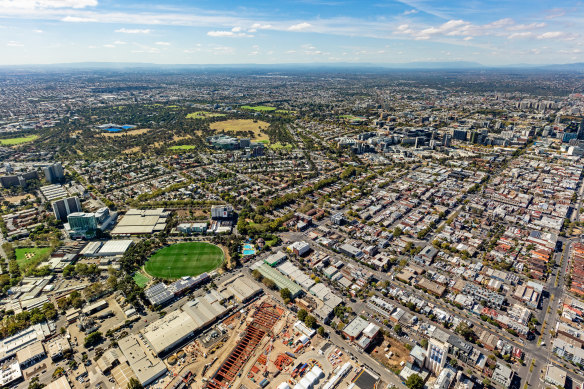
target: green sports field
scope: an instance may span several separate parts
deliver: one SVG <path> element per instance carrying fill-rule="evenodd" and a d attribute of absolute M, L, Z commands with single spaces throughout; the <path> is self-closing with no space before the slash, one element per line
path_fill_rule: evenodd
<path fill-rule="evenodd" d="M 163 248 L 156 252 L 146 263 L 144 267 L 147 273 L 155 277 L 169 279 L 174 279 L 186 276 L 195 276 L 205 272 L 211 271 L 220 266 L 224 258 L 223 251 L 218 246 L 204 242 L 185 242 L 171 245 Z"/>
<path fill-rule="evenodd" d="M 33 141 L 39 137 L 36 135 L 31 135 L 29 136 L 19 137 L 3 139 L 0 139 L 0 144 L 3 145 L 16 145 Z"/>
<path fill-rule="evenodd" d="M 177 146 L 173 146 L 169 147 L 169 149 L 174 150 L 189 150 L 194 149 L 197 147 L 194 145 L 175 145 Z"/>

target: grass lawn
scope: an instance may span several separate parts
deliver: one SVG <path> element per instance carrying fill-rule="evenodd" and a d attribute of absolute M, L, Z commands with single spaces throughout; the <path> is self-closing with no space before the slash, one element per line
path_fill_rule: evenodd
<path fill-rule="evenodd" d="M 222 117 L 226 116 L 225 114 L 209 112 L 201 111 L 197 111 L 199 112 L 195 112 L 187 114 L 186 118 L 189 119 L 203 119 L 217 117 Z"/>
<path fill-rule="evenodd" d="M 173 146 L 169 147 L 169 149 L 174 150 L 189 150 L 194 149 L 197 147 L 194 145 L 175 145 L 177 146 Z"/>
<path fill-rule="evenodd" d="M 285 149 L 290 150 L 294 147 L 290 144 L 286 144 L 284 145 L 279 142 L 272 144 L 269 147 L 274 150 Z"/>
<path fill-rule="evenodd" d="M 16 260 L 20 267 L 24 267 L 38 259 L 39 257 L 48 253 L 51 251 L 51 247 L 45 247 L 41 248 L 15 248 Z"/>
<path fill-rule="evenodd" d="M 33 141 L 39 137 L 36 135 L 30 135 L 32 136 L 20 137 L 4 139 L 0 139 L 0 144 L 3 145 L 16 145 Z"/>
<path fill-rule="evenodd" d="M 275 107 L 265 106 L 250 106 L 247 105 L 239 107 L 242 109 L 251 110 L 260 112 L 264 112 L 275 111 L 276 109 Z"/>
<path fill-rule="evenodd" d="M 210 128 L 216 131 L 235 132 L 236 134 L 239 132 L 246 132 L 250 131 L 253 132 L 254 140 L 257 141 L 269 140 L 268 135 L 262 133 L 261 130 L 269 128 L 269 123 L 263 121 L 247 119 L 235 119 L 231 120 L 227 120 L 215 122 L 210 124 Z M 243 134 L 246 136 L 248 134 Z"/>
<path fill-rule="evenodd" d="M 218 246 L 204 242 L 185 242 L 171 245 L 163 248 L 156 252 L 146 263 L 144 268 L 148 274 L 159 278 L 174 279 L 186 276 L 195 276 L 215 269 L 220 266 L 224 259 L 223 251 Z"/>
<path fill-rule="evenodd" d="M 133 277 L 134 280 L 137 285 L 142 288 L 147 285 L 150 280 L 148 277 L 143 274 L 139 272 L 136 272 Z"/>

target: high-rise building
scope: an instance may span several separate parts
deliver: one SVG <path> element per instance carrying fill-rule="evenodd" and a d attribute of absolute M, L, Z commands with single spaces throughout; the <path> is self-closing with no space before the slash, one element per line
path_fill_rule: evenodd
<path fill-rule="evenodd" d="M 233 209 L 234 208 L 229 205 L 213 205 L 211 209 L 211 215 L 212 219 L 227 219 L 232 217 L 233 215 Z"/>
<path fill-rule="evenodd" d="M 578 127 L 577 135 L 577 139 L 579 140 L 583 140 L 584 138 L 584 120 L 583 118 Z"/>
<path fill-rule="evenodd" d="M 73 237 L 78 237 L 91 238 L 95 237 L 97 229 L 97 221 L 94 213 L 74 212 L 76 213 L 69 214 L 67 218 L 70 230 L 70 235 Z"/>
<path fill-rule="evenodd" d="M 452 129 L 452 138 L 456 140 L 466 141 L 467 137 L 467 131 L 465 130 Z"/>
<path fill-rule="evenodd" d="M 449 345 L 431 337 L 428 343 L 427 356 L 425 364 L 426 369 L 427 369 L 434 374 L 438 375 L 446 364 L 449 349 Z"/>
<path fill-rule="evenodd" d="M 58 200 L 52 203 L 52 207 L 57 220 L 67 221 L 67 216 L 73 213 L 82 211 L 81 204 L 79 198 L 75 196 L 75 197 L 66 198 L 64 199 Z"/>
<path fill-rule="evenodd" d="M 64 177 L 64 171 L 62 166 L 61 163 L 54 163 L 50 165 L 43 168 L 46 180 L 51 183 L 56 183 L 62 181 Z"/>
<path fill-rule="evenodd" d="M 451 143 L 451 138 L 452 138 L 450 134 L 445 134 L 444 137 L 444 146 L 446 147 L 450 147 Z"/>

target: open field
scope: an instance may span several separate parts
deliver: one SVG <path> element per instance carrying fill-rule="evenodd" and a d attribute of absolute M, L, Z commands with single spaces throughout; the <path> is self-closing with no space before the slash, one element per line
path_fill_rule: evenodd
<path fill-rule="evenodd" d="M 21 267 L 27 266 L 28 264 L 33 262 L 41 256 L 46 254 L 51 251 L 51 247 L 45 247 L 41 248 L 16 248 L 15 251 L 17 264 Z"/>
<path fill-rule="evenodd" d="M 9 197 L 7 197 L 4 199 L 12 204 L 18 204 L 23 200 L 30 199 L 34 199 L 34 197 L 30 194 L 26 194 L 24 195 L 20 195 Z"/>
<path fill-rule="evenodd" d="M 275 111 L 276 109 L 275 107 L 265 106 L 250 106 L 247 105 L 239 107 L 242 109 L 255 111 L 260 112 L 264 112 Z"/>
<path fill-rule="evenodd" d="M 147 276 L 139 272 L 136 272 L 133 277 L 134 280 L 137 285 L 142 288 L 147 285 L 150 280 Z"/>
<path fill-rule="evenodd" d="M 197 111 L 199 112 L 195 112 L 187 114 L 186 118 L 189 119 L 203 119 L 217 117 L 222 117 L 226 116 L 225 114 L 209 112 L 201 111 Z"/>
<path fill-rule="evenodd" d="M 31 136 L 21 137 L 10 138 L 4 139 L 0 139 L 0 145 L 16 145 L 33 141 L 39 137 L 36 135 L 29 135 Z"/>
<path fill-rule="evenodd" d="M 176 142 L 182 140 L 191 138 L 192 137 L 188 135 L 184 136 L 180 136 L 174 135 L 171 141 L 172 142 Z M 160 142 L 156 142 L 152 145 L 155 147 L 159 147 L 163 145 L 163 144 L 170 143 L 166 141 L 158 141 Z"/>
<path fill-rule="evenodd" d="M 215 245 L 204 242 L 185 242 L 171 245 L 163 248 L 156 252 L 146 263 L 144 267 L 147 273 L 155 277 L 171 279 L 175 279 L 185 276 L 195 276 L 215 269 L 220 266 L 224 259 L 224 254 L 221 248 Z"/>
<path fill-rule="evenodd" d="M 290 150 L 294 147 L 290 144 L 288 144 L 284 145 L 279 142 L 277 142 L 275 143 L 270 145 L 269 147 L 274 150 L 285 149 Z"/>
<path fill-rule="evenodd" d="M 136 147 L 129 148 L 122 151 L 125 154 L 130 154 L 135 153 L 140 151 L 140 147 L 136 146 Z"/>
<path fill-rule="evenodd" d="M 112 132 L 106 132 L 101 134 L 107 137 L 120 137 L 125 135 L 129 136 L 140 135 L 150 131 L 150 129 L 137 129 L 128 131 Z"/>
<path fill-rule="evenodd" d="M 251 131 L 254 135 L 254 140 L 259 141 L 264 141 L 269 139 L 267 135 L 262 133 L 261 130 L 269 128 L 269 123 L 262 121 L 256 121 L 249 119 L 235 119 L 233 120 L 227 120 L 223 121 L 215 122 L 210 125 L 210 128 L 217 131 L 234 132 L 236 133 L 241 132 L 246 132 Z"/>
<path fill-rule="evenodd" d="M 171 150 L 189 150 L 194 149 L 197 147 L 194 145 L 175 145 L 177 146 L 172 146 L 168 148 Z"/>

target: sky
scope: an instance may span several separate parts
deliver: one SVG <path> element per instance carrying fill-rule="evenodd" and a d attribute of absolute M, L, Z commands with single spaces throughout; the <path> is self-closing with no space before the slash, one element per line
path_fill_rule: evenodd
<path fill-rule="evenodd" d="M 584 3 L 580 1 L 502 0 L 361 0 L 269 0 L 158 0 L 0 0 L 0 65 L 43 64 L 82 62 L 134 62 L 168 64 L 255 64 L 300 63 L 363 63 L 386 64 L 416 62 L 440 62 L 469 61 L 494 66 L 517 64 L 551 64 L 584 62 Z"/>

